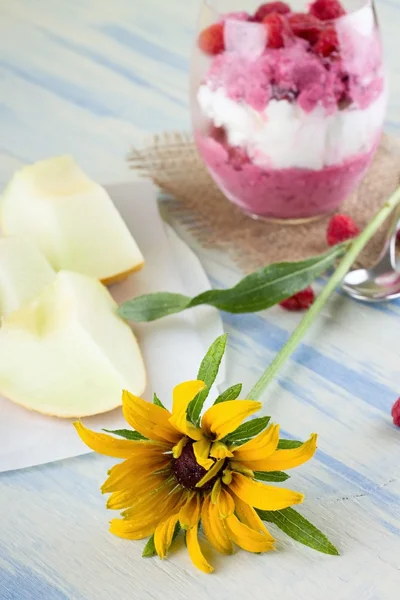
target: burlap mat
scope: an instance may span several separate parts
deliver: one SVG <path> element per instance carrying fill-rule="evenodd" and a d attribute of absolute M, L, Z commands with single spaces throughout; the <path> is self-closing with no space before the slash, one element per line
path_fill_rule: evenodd
<path fill-rule="evenodd" d="M 169 195 L 168 211 L 172 216 L 179 217 L 203 246 L 227 251 L 240 267 L 247 273 L 263 265 L 283 260 L 297 260 L 326 251 L 326 229 L 329 216 L 310 223 L 298 225 L 285 225 L 254 220 L 244 214 L 224 197 L 206 170 L 198 154 L 191 135 L 178 133 L 166 133 L 154 137 L 141 149 L 132 148 L 128 158 L 130 167 L 144 177 L 149 178 L 164 192 Z M 374 214 L 400 183 L 400 146 L 397 140 L 384 136 L 372 165 L 358 189 L 340 206 L 340 211 L 351 215 L 360 228 L 364 227 Z M 358 262 L 364 266 L 372 264 L 382 248 L 383 227 L 365 249 Z"/>

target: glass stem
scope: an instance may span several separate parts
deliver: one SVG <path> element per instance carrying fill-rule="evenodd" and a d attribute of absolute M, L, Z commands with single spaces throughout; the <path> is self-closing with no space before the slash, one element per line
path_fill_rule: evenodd
<path fill-rule="evenodd" d="M 350 245 L 349 248 L 331 277 L 301 321 L 296 329 L 287 342 L 270 364 L 246 397 L 253 400 L 258 400 L 269 384 L 275 377 L 279 370 L 298 346 L 310 326 L 316 318 L 324 306 L 331 295 L 342 281 L 358 256 L 380 227 L 391 213 L 400 203 L 400 186 L 377 213 L 364 230 Z"/>

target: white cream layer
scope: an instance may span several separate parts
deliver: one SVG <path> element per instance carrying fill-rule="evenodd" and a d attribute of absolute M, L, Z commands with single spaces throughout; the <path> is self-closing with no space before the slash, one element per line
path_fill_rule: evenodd
<path fill-rule="evenodd" d="M 203 114 L 213 122 L 216 127 L 225 127 L 230 145 L 244 147 L 253 161 L 258 166 L 272 168 L 306 168 L 319 170 L 326 166 L 338 164 L 355 155 L 369 151 L 375 142 L 383 123 L 386 106 L 386 94 L 382 93 L 378 99 L 363 110 L 350 108 L 327 115 L 323 106 L 318 106 L 307 114 L 297 104 L 282 100 L 271 100 L 263 112 L 258 112 L 244 102 L 236 102 L 227 97 L 223 88 L 215 90 L 204 84 L 199 89 L 197 99 Z"/>

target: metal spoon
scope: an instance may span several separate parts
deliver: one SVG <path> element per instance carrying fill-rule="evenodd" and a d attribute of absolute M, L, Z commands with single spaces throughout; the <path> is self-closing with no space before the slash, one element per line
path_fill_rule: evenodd
<path fill-rule="evenodd" d="M 383 250 L 376 264 L 371 269 L 359 269 L 349 272 L 344 279 L 342 286 L 343 290 L 355 299 L 367 302 L 379 302 L 391 300 L 400 297 L 400 270 L 398 270 L 396 263 L 396 235 L 400 228 L 400 208 L 394 214 L 390 223 L 386 236 Z"/>

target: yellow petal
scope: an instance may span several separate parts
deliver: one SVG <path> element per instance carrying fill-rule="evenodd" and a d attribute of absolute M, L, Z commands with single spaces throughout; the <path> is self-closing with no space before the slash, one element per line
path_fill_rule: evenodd
<path fill-rule="evenodd" d="M 110 530 L 115 535 L 129 539 L 142 539 L 152 534 L 160 522 L 172 514 L 178 513 L 183 501 L 183 495 L 181 491 L 171 491 L 171 486 L 168 487 L 164 486 L 158 491 L 149 495 L 136 504 L 134 508 L 126 510 L 123 514 L 124 520 L 114 519 L 111 521 Z"/>
<path fill-rule="evenodd" d="M 201 429 L 196 427 L 191 423 L 187 421 L 186 414 L 182 412 L 177 415 L 172 416 L 169 420 L 170 423 L 177 431 L 193 440 L 201 440 L 205 437 Z"/>
<path fill-rule="evenodd" d="M 147 463 L 150 465 L 154 463 L 154 461 L 167 459 L 171 460 L 170 451 L 168 446 L 165 446 L 159 442 L 152 443 L 152 442 L 143 443 L 135 448 L 133 454 L 123 462 L 115 464 L 108 472 L 110 476 L 114 471 L 118 471 L 125 462 L 129 460 L 136 461 L 136 465 L 142 466 Z"/>
<path fill-rule="evenodd" d="M 161 559 L 165 558 L 165 557 L 172 542 L 175 527 L 178 521 L 178 513 L 170 516 L 166 519 L 157 525 L 154 534 L 154 543 L 156 551 L 158 555 Z"/>
<path fill-rule="evenodd" d="M 170 424 L 169 420 L 171 413 L 167 410 L 144 400 L 124 390 L 122 395 L 123 409 L 123 413 L 126 420 L 133 428 L 149 439 L 167 442 L 174 444 L 178 443 L 181 438 L 181 434 Z"/>
<path fill-rule="evenodd" d="M 162 485 L 172 485 L 166 478 L 165 475 L 151 475 L 151 476 L 143 478 L 136 482 L 133 482 L 128 488 L 118 491 L 112 493 L 107 502 L 107 508 L 117 510 L 128 508 L 146 496 L 157 491 Z"/>
<path fill-rule="evenodd" d="M 212 459 L 208 458 L 211 444 L 211 442 L 207 440 L 196 441 L 193 445 L 193 449 L 197 463 L 205 469 L 208 470 L 214 465 L 214 461 Z"/>
<path fill-rule="evenodd" d="M 208 436 L 215 436 L 215 440 L 219 440 L 230 433 L 236 430 L 245 419 L 262 408 L 262 404 L 260 402 L 245 400 L 235 400 L 217 404 L 208 409 L 204 414 L 202 418 L 202 427 Z"/>
<path fill-rule="evenodd" d="M 254 478 L 254 472 L 246 467 L 245 467 L 240 463 L 236 461 L 230 461 L 229 464 L 231 470 L 234 471 L 241 473 L 251 478 Z"/>
<path fill-rule="evenodd" d="M 182 412 L 174 415 L 169 419 L 170 424 L 178 431 L 182 434 L 194 440 L 201 440 L 205 437 L 201 429 L 195 426 L 187 420 L 186 413 Z"/>
<path fill-rule="evenodd" d="M 142 519 L 140 524 L 133 524 L 129 521 L 120 519 L 113 519 L 110 523 L 110 532 L 117 536 L 125 539 L 138 540 L 152 535 L 159 521 L 159 517 L 152 515 L 147 521 Z"/>
<path fill-rule="evenodd" d="M 117 458 L 129 458 L 134 454 L 142 451 L 142 448 L 153 448 L 156 446 L 150 442 L 142 441 L 135 441 L 115 438 L 107 434 L 95 432 L 86 428 L 81 422 L 75 422 L 74 425 L 82 441 L 91 449 L 98 453 Z"/>
<path fill-rule="evenodd" d="M 271 424 L 267 429 L 251 440 L 239 447 L 234 449 L 234 457 L 236 461 L 239 461 L 249 468 L 256 471 L 248 463 L 251 461 L 264 459 L 270 455 L 275 451 L 279 441 L 279 425 L 275 425 Z"/>
<path fill-rule="evenodd" d="M 226 485 L 230 485 L 230 484 L 232 480 L 232 472 L 230 469 L 226 469 L 223 471 L 222 482 Z"/>
<path fill-rule="evenodd" d="M 206 483 L 215 477 L 222 468 L 224 464 L 224 460 L 217 460 L 210 469 L 204 476 L 196 485 L 196 487 L 200 488 L 204 486 L 205 482 Z"/>
<path fill-rule="evenodd" d="M 214 484 L 212 490 L 210 498 L 211 498 L 211 503 L 215 505 L 217 504 L 219 496 L 220 493 L 222 488 L 221 479 L 217 479 Z"/>
<path fill-rule="evenodd" d="M 183 503 L 186 501 L 186 494 L 179 488 L 173 488 L 170 483 L 168 486 L 163 486 L 155 492 L 141 498 L 134 502 L 132 506 L 121 513 L 124 518 L 131 521 L 138 520 L 151 514 L 157 515 L 159 523 L 163 517 L 168 516 L 173 513 L 178 512 Z"/>
<path fill-rule="evenodd" d="M 186 542 L 189 555 L 193 563 L 197 568 L 206 573 L 212 573 L 214 569 L 206 560 L 202 553 L 199 543 L 198 538 L 198 526 L 192 528 L 186 532 Z"/>
<path fill-rule="evenodd" d="M 302 503 L 304 498 L 303 494 L 283 488 L 266 485 L 262 483 L 254 481 L 243 475 L 238 473 L 233 473 L 232 481 L 229 488 L 242 500 L 252 506 L 261 509 L 273 511 L 283 509 L 292 505 Z"/>
<path fill-rule="evenodd" d="M 312 434 L 309 440 L 297 448 L 291 449 L 276 450 L 273 454 L 262 460 L 254 461 L 254 470 L 265 471 L 279 471 L 294 468 L 301 465 L 311 459 L 315 453 L 317 445 L 317 434 Z"/>
<path fill-rule="evenodd" d="M 175 459 L 179 458 L 182 452 L 182 451 L 186 444 L 188 440 L 186 437 L 182 437 L 182 438 L 172 449 L 172 454 L 174 459 Z"/>
<path fill-rule="evenodd" d="M 221 442 L 214 442 L 211 447 L 210 456 L 217 459 L 222 459 L 228 457 L 234 457 L 233 453 L 229 450 L 227 446 Z"/>
<path fill-rule="evenodd" d="M 262 533 L 273 542 L 275 541 L 273 537 L 267 529 L 264 523 L 253 508 L 241 500 L 240 498 L 233 494 L 233 498 L 235 503 L 235 508 L 236 514 L 242 523 L 243 523 L 252 529 L 260 533 Z"/>
<path fill-rule="evenodd" d="M 152 498 L 151 503 L 141 505 L 128 519 L 124 514 L 123 522 L 126 525 L 121 525 L 121 519 L 112 519 L 110 530 L 113 534 L 130 539 L 141 539 L 147 535 L 151 535 L 159 524 L 164 520 L 170 516 L 178 513 L 182 503 L 182 493 L 178 494 L 173 494 L 162 501 L 162 507 L 160 510 L 160 498 L 157 506 Z"/>
<path fill-rule="evenodd" d="M 179 520 L 182 528 L 187 530 L 197 525 L 200 517 L 201 505 L 201 498 L 200 493 L 194 491 L 189 497 L 185 504 L 181 509 L 179 513 Z"/>
<path fill-rule="evenodd" d="M 207 539 L 214 548 L 221 553 L 226 554 L 231 554 L 235 551 L 232 542 L 229 537 L 223 521 L 219 516 L 218 507 L 211 503 L 210 494 L 204 500 L 202 509 L 201 518 L 202 526 Z"/>
<path fill-rule="evenodd" d="M 135 457 L 128 459 L 122 463 L 115 465 L 111 471 L 109 476 L 101 488 L 102 493 L 108 493 L 128 488 L 132 485 L 137 484 L 143 477 L 148 477 L 160 469 L 168 465 L 171 457 L 160 454 L 157 456 L 148 456 L 139 458 Z"/>
<path fill-rule="evenodd" d="M 196 380 L 192 381 L 188 381 L 180 384 L 175 387 L 173 391 L 173 407 L 172 411 L 173 415 L 177 415 L 183 412 L 186 416 L 186 411 L 189 404 L 195 397 L 200 392 L 205 389 L 206 385 L 203 381 Z"/>
<path fill-rule="evenodd" d="M 173 389 L 173 414 L 169 419 L 170 424 L 177 430 L 187 436 L 194 440 L 199 440 L 203 439 L 203 432 L 192 424 L 188 422 L 186 413 L 188 404 L 196 397 L 196 395 L 206 387 L 205 383 L 198 380 L 181 383 Z"/>
<path fill-rule="evenodd" d="M 255 531 L 239 521 L 235 515 L 232 515 L 225 520 L 226 527 L 233 542 L 242 548 L 247 551 L 256 553 L 261 552 L 267 552 L 274 549 L 274 545 L 270 538 L 261 533 Z"/>
<path fill-rule="evenodd" d="M 234 513 L 235 509 L 235 504 L 233 499 L 229 492 L 224 488 L 222 488 L 217 501 L 217 505 L 220 517 L 224 519 L 230 516 Z"/>
<path fill-rule="evenodd" d="M 191 439 L 197 441 L 205 439 L 203 431 L 188 421 L 182 418 L 178 428 L 182 432 Z M 173 421 L 174 417 L 170 420 Z"/>

